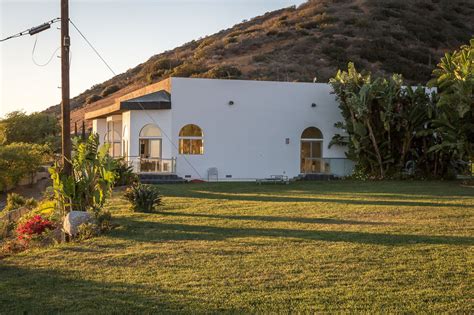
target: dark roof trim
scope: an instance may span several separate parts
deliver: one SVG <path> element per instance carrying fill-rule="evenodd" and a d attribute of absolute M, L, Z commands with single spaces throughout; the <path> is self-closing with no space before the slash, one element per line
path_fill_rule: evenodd
<path fill-rule="evenodd" d="M 96 110 L 85 113 L 85 119 L 93 119 L 104 118 L 113 115 L 132 110 L 158 110 L 171 109 L 171 96 L 168 92 L 164 90 L 159 90 L 161 91 L 151 93 L 127 100 L 120 102 L 117 101 L 113 104 Z"/>
<path fill-rule="evenodd" d="M 171 109 L 171 102 L 121 102 L 120 106 L 120 110 L 122 111 L 135 110 L 156 110 L 167 109 Z"/>
<path fill-rule="evenodd" d="M 120 102 L 120 110 L 148 110 L 171 109 L 171 94 L 164 90 L 159 91 L 144 95 L 139 97 L 124 101 Z"/>

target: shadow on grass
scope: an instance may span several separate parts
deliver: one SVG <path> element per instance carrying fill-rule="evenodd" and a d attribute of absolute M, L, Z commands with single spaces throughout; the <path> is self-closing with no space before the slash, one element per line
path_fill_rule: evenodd
<path fill-rule="evenodd" d="M 318 194 L 322 195 L 316 191 L 308 191 L 307 194 L 314 194 L 314 197 L 295 197 L 279 196 L 278 193 L 285 193 L 285 191 L 277 191 L 269 192 L 265 191 L 253 192 L 253 194 L 260 193 L 272 193 L 276 195 L 253 195 L 248 192 L 244 192 L 240 193 L 236 192 L 231 193 L 215 191 L 209 191 L 189 190 L 184 193 L 176 191 L 174 192 L 171 191 L 166 193 L 166 196 L 173 197 L 184 197 L 208 199 L 212 199 L 225 201 L 229 200 L 242 201 L 271 202 L 295 202 L 304 203 L 308 202 L 319 203 L 335 203 L 347 205 L 359 205 L 388 206 L 392 206 L 396 207 L 401 206 L 405 206 L 412 207 L 416 206 L 421 207 L 452 207 L 469 208 L 474 209 L 474 205 L 469 205 L 458 203 L 442 203 L 418 201 L 373 200 L 350 199 L 346 196 L 345 198 L 318 198 Z M 407 197 L 399 197 L 402 199 Z M 297 194 L 291 193 L 295 196 Z M 384 198 L 379 196 L 378 198 Z"/>
<path fill-rule="evenodd" d="M 470 237 L 444 236 L 434 236 L 403 234 L 369 233 L 364 232 L 342 231 L 310 230 L 281 229 L 275 228 L 240 228 L 222 227 L 203 225 L 196 225 L 165 223 L 159 222 L 135 221 L 128 219 L 122 219 L 120 224 L 126 228 L 120 231 L 115 231 L 109 236 L 130 240 L 142 242 L 154 242 L 188 240 L 207 240 L 212 241 L 233 238 L 251 238 L 260 237 L 283 238 L 312 241 L 339 242 L 344 242 L 364 244 L 389 245 L 395 246 L 399 245 L 420 244 L 451 245 L 474 245 L 474 238 Z"/>
<path fill-rule="evenodd" d="M 163 215 L 168 216 L 188 217 L 207 218 L 221 219 L 240 220 L 244 220 L 272 222 L 292 222 L 297 223 L 320 224 L 345 225 L 386 225 L 390 223 L 364 221 L 322 218 L 295 217 L 273 216 L 266 216 L 232 215 L 201 214 L 196 213 L 192 213 L 168 212 L 162 212 Z"/>
<path fill-rule="evenodd" d="M 152 312 L 156 312 L 164 310 L 172 310 L 179 311 L 180 307 L 177 301 L 172 302 L 167 299 L 169 291 L 160 290 L 158 286 L 150 287 L 122 282 L 118 283 L 103 282 L 98 280 L 87 280 L 81 279 L 82 275 L 72 272 L 68 274 L 62 273 L 52 270 L 31 269 L 7 265 L 0 265 L 0 313 L 16 314 L 39 313 L 45 314 L 54 313 L 82 313 L 95 314 L 100 310 L 105 313 Z"/>

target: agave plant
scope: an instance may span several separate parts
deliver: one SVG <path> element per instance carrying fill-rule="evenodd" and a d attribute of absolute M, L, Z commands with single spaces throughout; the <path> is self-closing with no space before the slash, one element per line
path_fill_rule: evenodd
<path fill-rule="evenodd" d="M 161 198 L 160 194 L 158 190 L 155 186 L 136 183 L 127 189 L 124 194 L 124 198 L 128 200 L 132 204 L 132 211 L 149 213 L 155 211 L 160 204 L 161 206 Z"/>

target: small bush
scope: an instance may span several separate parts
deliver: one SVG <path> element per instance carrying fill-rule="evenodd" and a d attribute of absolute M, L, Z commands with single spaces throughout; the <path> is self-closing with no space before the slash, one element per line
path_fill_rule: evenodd
<path fill-rule="evenodd" d="M 298 23 L 296 26 L 297 29 L 313 29 L 318 28 L 320 23 L 319 23 L 316 21 L 308 21 L 306 22 Z"/>
<path fill-rule="evenodd" d="M 238 41 L 237 37 L 227 37 L 225 40 L 225 44 L 237 43 Z"/>
<path fill-rule="evenodd" d="M 206 79 L 207 78 L 224 79 L 234 79 L 239 78 L 242 74 L 242 73 L 238 68 L 234 66 L 222 65 L 223 66 L 218 66 L 212 69 L 205 74 Z"/>
<path fill-rule="evenodd" d="M 97 223 L 98 228 L 101 233 L 107 232 L 113 228 L 112 219 L 112 214 L 108 211 L 100 211 L 102 212 L 98 213 L 96 217 Z"/>
<path fill-rule="evenodd" d="M 161 203 L 161 197 L 157 188 L 152 185 L 146 185 L 138 183 L 130 187 L 125 191 L 124 196 L 132 205 L 132 210 L 136 212 L 142 212 L 149 213 L 154 211 Z"/>
<path fill-rule="evenodd" d="M 8 222 L 5 220 L 0 220 L 0 240 L 8 235 Z"/>
<path fill-rule="evenodd" d="M 100 100 L 103 98 L 100 95 L 94 94 L 90 96 L 86 99 L 86 104 L 90 104 Z"/>
<path fill-rule="evenodd" d="M 204 72 L 208 71 L 208 69 L 205 65 L 198 63 L 185 63 L 175 68 L 171 74 L 171 76 L 178 77 L 191 77 L 192 75 L 204 73 Z"/>
<path fill-rule="evenodd" d="M 99 235 L 100 231 L 98 225 L 93 223 L 88 222 L 81 224 L 78 228 L 78 232 L 75 238 L 79 241 L 90 239 Z"/>
<path fill-rule="evenodd" d="M 10 239 L 6 241 L 5 241 L 0 249 L 0 253 L 8 254 L 12 254 L 21 252 L 27 249 L 27 245 L 22 241 L 20 241 L 16 239 Z"/>
<path fill-rule="evenodd" d="M 268 59 L 267 58 L 265 55 L 261 54 L 262 55 L 256 55 L 252 57 L 253 61 L 256 62 L 264 62 Z"/>
<path fill-rule="evenodd" d="M 103 90 L 101 94 L 102 97 L 105 97 L 113 93 L 114 93 L 120 89 L 117 85 L 110 85 Z"/>
<path fill-rule="evenodd" d="M 56 204 L 53 200 L 45 199 L 38 203 L 38 204 L 33 210 L 26 214 L 22 216 L 19 222 L 22 223 L 27 221 L 37 215 L 41 216 L 41 217 L 54 222 L 58 222 L 61 220 L 60 219 L 56 211 Z"/>
<path fill-rule="evenodd" d="M 266 36 L 274 36 L 279 34 L 277 33 L 279 33 L 277 29 L 272 29 L 266 32 Z"/>
<path fill-rule="evenodd" d="M 47 230 L 52 230 L 56 228 L 53 222 L 43 218 L 39 215 L 35 215 L 35 216 L 23 223 L 19 224 L 16 231 L 18 240 L 27 242 L 33 238 L 40 235 Z"/>
<path fill-rule="evenodd" d="M 20 208 L 25 207 L 29 209 L 33 209 L 34 208 L 38 205 L 37 201 L 33 198 L 28 199 L 18 194 L 14 193 L 11 193 L 7 195 L 7 200 L 6 205 L 4 209 L 5 212 L 14 210 Z"/>
<path fill-rule="evenodd" d="M 127 163 L 124 159 L 114 159 L 112 163 L 116 163 L 114 168 L 116 176 L 114 186 L 127 186 L 132 184 L 138 180 L 137 176 L 133 171 L 133 167 Z"/>

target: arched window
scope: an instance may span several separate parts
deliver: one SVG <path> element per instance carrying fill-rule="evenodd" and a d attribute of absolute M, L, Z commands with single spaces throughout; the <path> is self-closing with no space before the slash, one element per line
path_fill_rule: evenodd
<path fill-rule="evenodd" d="M 202 155 L 204 150 L 203 149 L 203 134 L 202 129 L 198 126 L 193 124 L 190 124 L 183 126 L 179 133 L 179 153 L 189 155 Z"/>
<path fill-rule="evenodd" d="M 146 159 L 161 159 L 162 155 L 162 146 L 161 129 L 157 125 L 153 124 L 146 124 L 141 130 L 139 134 L 139 140 L 140 146 L 139 150 L 141 158 Z"/>
<path fill-rule="evenodd" d="M 159 127 L 157 125 L 153 124 L 148 124 L 144 126 L 140 132 L 140 138 L 152 138 L 161 137 L 161 131 Z"/>
<path fill-rule="evenodd" d="M 301 173 L 325 173 L 325 166 L 323 158 L 323 134 L 318 128 L 314 127 L 308 127 L 302 132 L 301 139 Z"/>
<path fill-rule="evenodd" d="M 303 132 L 301 138 L 304 139 L 313 139 L 322 140 L 323 138 L 322 132 L 317 128 L 315 127 L 307 127 Z"/>

